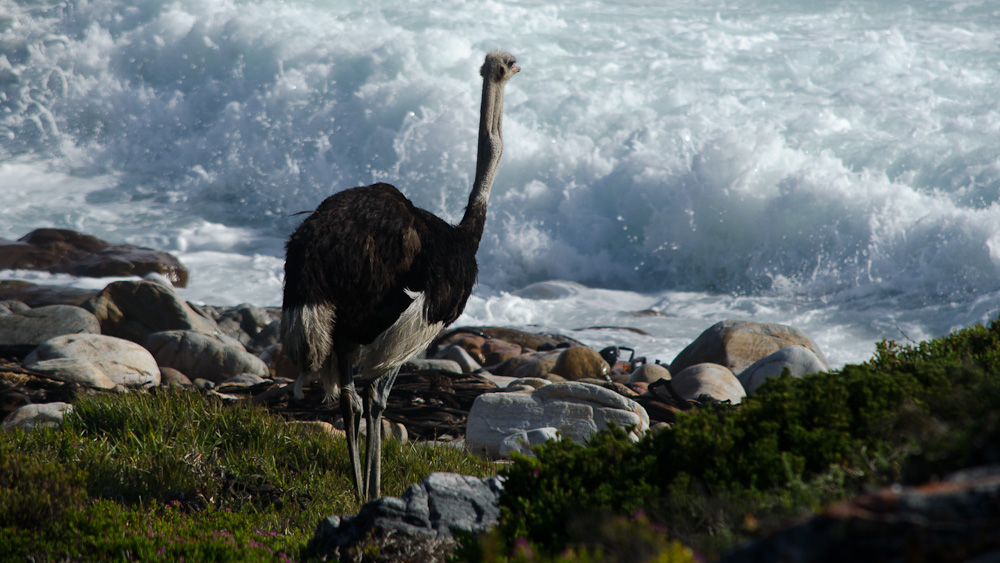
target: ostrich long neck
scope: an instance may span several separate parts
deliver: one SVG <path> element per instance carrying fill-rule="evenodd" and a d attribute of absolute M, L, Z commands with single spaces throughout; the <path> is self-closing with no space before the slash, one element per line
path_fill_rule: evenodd
<path fill-rule="evenodd" d="M 503 150 L 502 131 L 502 118 L 504 87 L 502 83 L 491 77 L 484 78 L 479 131 L 476 174 L 473 187 L 465 213 L 458 227 L 468 232 L 478 246 L 483 231 L 490 192 Z"/>

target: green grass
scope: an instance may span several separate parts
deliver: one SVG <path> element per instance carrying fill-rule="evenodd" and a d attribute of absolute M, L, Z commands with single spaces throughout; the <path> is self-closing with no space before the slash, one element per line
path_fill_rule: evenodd
<path fill-rule="evenodd" d="M 333 514 L 354 514 L 360 508 L 350 482 L 345 440 L 297 428 L 260 408 L 224 405 L 192 391 L 158 390 L 154 393 L 94 396 L 80 400 L 60 428 L 0 433 L 0 560 L 67 561 L 115 560 L 160 561 L 272 561 L 297 560 L 320 519 Z M 495 474 L 493 465 L 453 449 L 385 441 L 383 494 L 397 496 L 435 470 L 482 476 Z"/>

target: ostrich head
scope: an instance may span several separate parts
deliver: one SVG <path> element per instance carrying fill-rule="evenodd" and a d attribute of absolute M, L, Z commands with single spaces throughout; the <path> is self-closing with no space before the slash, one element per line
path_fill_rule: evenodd
<path fill-rule="evenodd" d="M 488 53 L 485 61 L 480 70 L 480 74 L 484 79 L 493 80 L 502 84 L 511 78 L 516 73 L 520 71 L 520 67 L 516 66 L 516 59 L 510 54 L 502 51 L 496 50 Z"/>

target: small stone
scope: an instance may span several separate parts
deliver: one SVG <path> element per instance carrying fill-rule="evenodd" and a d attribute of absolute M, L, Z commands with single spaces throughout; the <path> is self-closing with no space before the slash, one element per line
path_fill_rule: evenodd
<path fill-rule="evenodd" d="M 603 379 L 610 371 L 610 367 L 597 351 L 585 346 L 577 346 L 566 349 L 561 353 L 552 369 L 551 373 L 562 376 L 567 380 L 572 381 L 588 378 L 596 378 Z"/>
<path fill-rule="evenodd" d="M 445 349 L 443 353 L 443 358 L 454 361 L 459 364 L 463 373 L 472 373 L 482 368 L 481 364 L 474 359 L 464 348 L 456 345 L 452 345 Z"/>
<path fill-rule="evenodd" d="M 458 374 L 463 373 L 461 365 L 452 360 L 440 359 L 420 359 L 414 358 L 407 361 L 404 365 L 404 371 L 408 372 L 423 371 L 428 370 L 441 371 Z"/>
<path fill-rule="evenodd" d="M 636 383 L 644 383 L 648 384 L 661 379 L 671 380 L 670 371 L 665 367 L 659 364 L 652 364 L 648 363 L 640 366 L 631 373 L 626 383 L 630 385 Z"/>
<path fill-rule="evenodd" d="M 53 403 L 24 405 L 13 412 L 4 420 L 3 426 L 5 430 L 10 430 L 20 428 L 27 430 L 43 426 L 57 426 L 62 423 L 65 414 L 74 410 L 71 404 L 63 402 L 55 402 Z"/>
<path fill-rule="evenodd" d="M 728 368 L 717 364 L 704 363 L 692 366 L 683 370 L 671 379 L 670 384 L 681 397 L 688 400 L 695 400 L 702 395 L 707 395 L 718 401 L 729 401 L 733 404 L 739 404 L 746 393 L 739 381 Z"/>
<path fill-rule="evenodd" d="M 333 438 L 345 438 L 345 434 L 343 430 L 335 428 L 331 423 L 323 421 L 296 421 L 292 420 L 287 424 L 291 427 L 304 432 L 313 432 L 327 435 Z"/>
<path fill-rule="evenodd" d="M 38 346 L 24 361 L 27 366 L 45 360 L 64 358 L 75 358 L 90 362 L 116 384 L 131 387 L 142 387 L 160 384 L 160 372 L 155 360 L 147 350 L 132 342 L 110 336 L 95 334 L 75 334 L 55 337 Z"/>
<path fill-rule="evenodd" d="M 192 381 L 184 374 L 178 370 L 167 366 L 160 366 L 161 380 L 161 385 L 166 386 L 173 386 L 188 387 L 193 385 Z"/>

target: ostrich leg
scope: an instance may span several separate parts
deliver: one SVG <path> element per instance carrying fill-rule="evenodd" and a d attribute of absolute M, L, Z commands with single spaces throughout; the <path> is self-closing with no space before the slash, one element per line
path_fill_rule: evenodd
<path fill-rule="evenodd" d="M 340 383 L 340 403 L 347 443 L 348 452 L 352 467 L 352 475 L 358 497 L 364 499 L 364 483 L 362 479 L 361 466 L 358 447 L 360 424 L 362 409 L 362 401 L 355 389 L 352 373 L 352 354 L 345 353 L 337 355 Z"/>
<path fill-rule="evenodd" d="M 391 372 L 381 375 L 364 388 L 364 408 L 367 428 L 366 447 L 366 473 L 365 478 L 367 499 L 372 500 L 380 497 L 381 474 L 381 442 L 382 418 L 392 386 L 399 372 L 398 365 Z"/>

